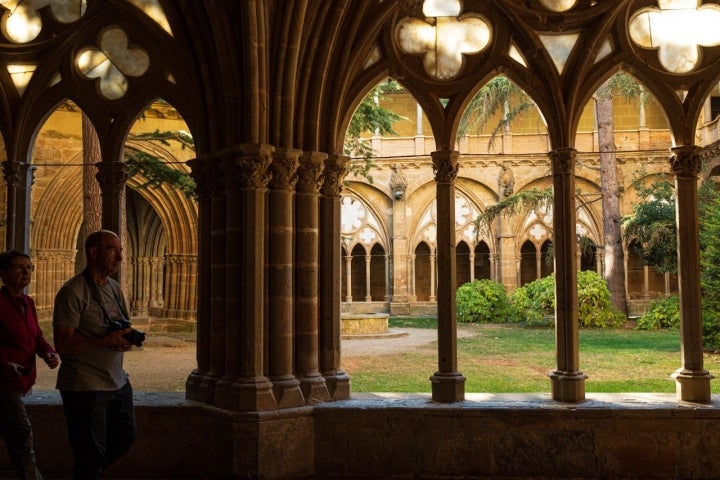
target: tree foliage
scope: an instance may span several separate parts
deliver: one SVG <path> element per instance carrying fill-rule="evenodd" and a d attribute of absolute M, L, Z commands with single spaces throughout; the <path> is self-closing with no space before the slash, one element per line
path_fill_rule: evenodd
<path fill-rule="evenodd" d="M 503 129 L 508 128 L 511 123 L 524 113 L 536 106 L 530 97 L 515 84 L 506 77 L 498 75 L 491 80 L 473 97 L 460 120 L 457 130 L 457 139 L 462 138 L 472 132 L 479 133 L 495 116 L 497 111 L 502 111 L 503 115 L 498 123 L 493 127 L 488 144 L 488 151 L 492 148 L 497 134 Z"/>
<path fill-rule="evenodd" d="M 159 158 L 144 151 L 132 151 L 126 150 L 126 160 L 129 170 L 129 176 L 141 174 L 145 177 L 146 181 L 140 185 L 140 188 L 158 188 L 165 184 L 171 185 L 178 189 L 188 197 L 193 196 L 196 185 L 191 176 L 184 171 L 169 166 Z M 162 131 L 156 130 L 152 132 L 130 135 L 130 139 L 144 141 L 156 141 L 169 147 L 171 140 L 179 142 L 182 149 L 188 148 L 194 151 L 194 140 L 189 133 L 181 131 Z"/>
<path fill-rule="evenodd" d="M 706 350 L 720 351 L 720 195 L 713 181 L 705 181 L 700 189 L 699 196 L 699 204 L 701 268 L 701 282 L 703 305 L 703 342 Z"/>
<path fill-rule="evenodd" d="M 649 183 L 642 180 L 646 172 L 641 169 L 635 175 L 632 184 L 638 193 L 641 201 L 633 205 L 633 213 L 623 218 L 622 223 L 624 243 L 640 255 L 645 265 L 652 265 L 660 272 L 677 273 L 677 235 L 675 215 L 675 200 L 673 184 L 664 176 L 657 177 Z"/>
<path fill-rule="evenodd" d="M 350 121 L 346 134 L 344 145 L 344 153 L 358 159 L 350 163 L 349 172 L 355 176 L 360 176 L 365 178 L 372 184 L 372 177 L 369 172 L 374 166 L 372 159 L 374 154 L 371 143 L 362 135 L 377 133 L 384 136 L 397 134 L 394 128 L 394 123 L 405 118 L 381 106 L 379 101 L 387 99 L 385 94 L 403 90 L 399 84 L 393 80 L 379 84 L 373 88 L 357 108 Z"/>
<path fill-rule="evenodd" d="M 553 197 L 553 189 L 549 187 L 542 190 L 534 188 L 515 193 L 504 198 L 494 205 L 488 206 L 483 212 L 478 215 L 474 221 L 476 235 L 480 236 L 482 232 L 489 233 L 495 220 L 502 214 L 508 217 L 533 210 L 540 210 L 549 205 Z"/>

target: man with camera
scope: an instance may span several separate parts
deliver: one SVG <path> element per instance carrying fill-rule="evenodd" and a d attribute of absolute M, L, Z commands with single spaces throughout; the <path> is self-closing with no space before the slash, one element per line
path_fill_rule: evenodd
<path fill-rule="evenodd" d="M 142 343 L 145 335 L 130 327 L 125 298 L 118 282 L 110 276 L 117 273 L 123 257 L 120 239 L 113 231 L 100 230 L 90 234 L 85 241 L 86 267 L 84 271 L 68 280 L 56 295 L 53 316 L 54 343 L 62 361 L 58 374 L 56 386 L 62 397 L 70 444 L 75 462 L 72 478 L 76 480 L 99 479 L 106 468 L 125 454 L 134 442 L 136 434 L 132 387 L 123 368 L 123 353 Z"/>

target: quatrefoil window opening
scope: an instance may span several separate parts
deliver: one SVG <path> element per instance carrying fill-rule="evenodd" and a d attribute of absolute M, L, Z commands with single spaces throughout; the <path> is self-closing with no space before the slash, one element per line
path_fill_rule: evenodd
<path fill-rule="evenodd" d="M 629 36 L 635 44 L 646 49 L 656 49 L 660 64 L 669 72 L 679 74 L 693 72 L 701 62 L 701 47 L 712 47 L 720 45 L 720 6 L 715 4 L 702 4 L 701 0 L 657 0 L 659 8 L 651 7 L 642 9 L 632 17 L 628 25 Z"/>
<path fill-rule="evenodd" d="M 398 45 L 404 53 L 414 55 L 424 55 L 423 65 L 427 74 L 439 80 L 449 80 L 456 77 L 462 70 L 464 63 L 464 55 L 480 53 L 489 45 L 492 33 L 489 25 L 481 16 L 474 14 L 459 15 L 461 11 L 461 0 L 425 0 L 422 11 L 426 16 L 426 21 L 416 18 L 403 18 L 396 27 L 396 37 Z"/>
<path fill-rule="evenodd" d="M 76 60 L 79 71 L 86 77 L 92 79 L 98 79 L 100 92 L 106 99 L 115 100 L 121 98 L 128 92 L 128 77 L 140 77 L 148 70 L 150 61 L 149 56 L 142 48 L 131 46 L 125 31 L 119 27 L 112 27 L 103 31 L 100 35 L 97 47 L 87 47 L 78 53 Z"/>
<path fill-rule="evenodd" d="M 61 23 L 71 23 L 77 21 L 86 11 L 86 0 L 0 0 L 0 4 L 7 9 L 2 15 L 2 32 L 8 40 L 21 44 L 27 43 L 36 39 L 42 30 L 42 18 L 38 11 L 49 6 L 51 16 Z"/>

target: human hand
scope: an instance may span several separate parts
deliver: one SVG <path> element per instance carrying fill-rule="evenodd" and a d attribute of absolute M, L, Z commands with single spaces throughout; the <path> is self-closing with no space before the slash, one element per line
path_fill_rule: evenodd
<path fill-rule="evenodd" d="M 128 333 L 133 329 L 127 327 L 126 329 L 118 330 L 111 333 L 105 337 L 106 345 L 109 349 L 116 351 L 123 352 L 130 350 L 132 348 L 132 344 L 125 339 L 124 335 Z"/>
<path fill-rule="evenodd" d="M 29 369 L 17 363 L 13 362 L 7 362 L 7 363 L 14 371 L 18 376 L 26 376 L 30 371 Z"/>
<path fill-rule="evenodd" d="M 53 369 L 57 367 L 59 364 L 59 358 L 58 354 L 53 352 L 46 355 L 48 356 L 44 357 L 45 364 L 46 363 L 47 364 L 49 368 Z"/>

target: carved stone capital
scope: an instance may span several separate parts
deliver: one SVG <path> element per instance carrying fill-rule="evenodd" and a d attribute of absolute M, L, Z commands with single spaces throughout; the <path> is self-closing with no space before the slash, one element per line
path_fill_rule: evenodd
<path fill-rule="evenodd" d="M 297 176 L 297 172 L 299 165 L 299 161 L 302 151 L 294 149 L 280 148 L 275 151 L 272 156 L 272 162 L 270 166 L 270 170 L 272 177 L 269 184 L 271 189 L 276 190 L 281 190 L 285 191 L 294 189 L 298 180 Z"/>
<path fill-rule="evenodd" d="M 552 172 L 555 175 L 574 174 L 577 154 L 577 150 L 573 148 L 561 148 L 550 151 L 548 154 L 551 160 Z"/>
<path fill-rule="evenodd" d="M 319 194 L 324 163 L 327 158 L 326 154 L 318 152 L 304 152 L 300 160 L 300 165 L 297 173 L 298 179 L 296 186 L 297 193 Z"/>
<path fill-rule="evenodd" d="M 347 175 L 350 158 L 346 156 L 332 155 L 327 158 L 324 163 L 324 169 L 321 176 L 321 194 L 325 196 L 340 196 L 345 176 Z"/>
<path fill-rule="evenodd" d="M 701 154 L 703 149 L 698 146 L 691 145 L 689 146 L 680 146 L 671 148 L 672 154 L 669 159 L 671 170 L 673 174 L 680 178 L 691 178 L 696 179 L 700 172 L 702 167 L 702 161 Z"/>
<path fill-rule="evenodd" d="M 213 181 L 213 171 L 218 172 L 217 167 L 219 164 L 219 157 L 214 154 L 197 157 L 197 158 L 187 162 L 191 169 L 191 176 L 194 180 L 196 185 L 195 193 L 199 199 L 205 198 L 209 197 L 217 183 Z"/>
<path fill-rule="evenodd" d="M 22 170 L 21 169 L 21 163 L 14 161 L 7 160 L 2 162 L 2 167 L 5 180 L 8 186 L 13 187 L 17 187 L 20 183 Z"/>
<path fill-rule="evenodd" d="M 104 194 L 110 193 L 116 195 L 122 193 L 129 177 L 127 163 L 118 161 L 107 162 L 101 161 L 96 164 L 98 170 L 96 177 L 103 193 Z"/>
<path fill-rule="evenodd" d="M 436 151 L 431 153 L 431 156 L 433 164 L 433 170 L 435 177 L 436 183 L 454 183 L 458 173 L 459 167 L 458 162 L 459 152 L 455 151 Z"/>
<path fill-rule="evenodd" d="M 272 161 L 272 156 L 273 147 L 267 145 L 243 144 L 221 151 L 221 168 L 226 189 L 242 188 L 247 189 L 266 189 L 271 179 L 269 168 Z"/>

